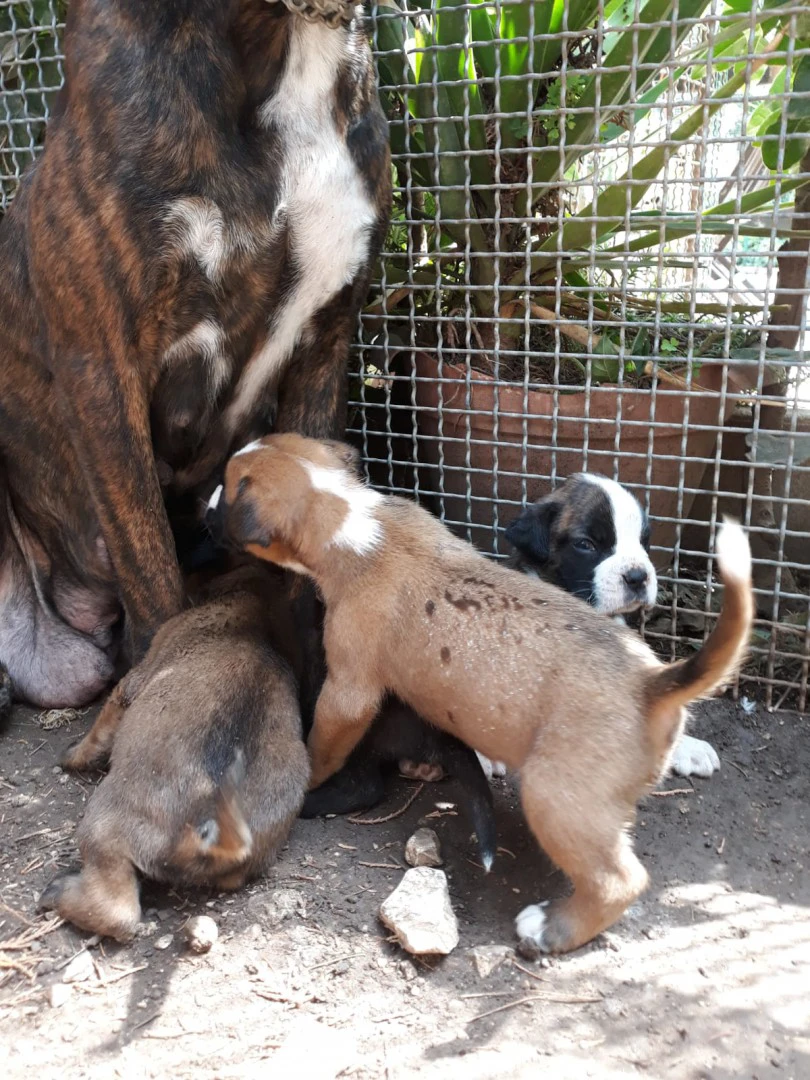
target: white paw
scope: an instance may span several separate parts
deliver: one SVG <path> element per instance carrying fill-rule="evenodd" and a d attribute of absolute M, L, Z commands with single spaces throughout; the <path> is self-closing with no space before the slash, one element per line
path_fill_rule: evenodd
<path fill-rule="evenodd" d="M 694 738 L 687 735 L 682 735 L 674 750 L 671 762 L 671 770 L 677 774 L 684 777 L 695 776 L 703 778 L 710 778 L 720 767 L 720 759 L 713 747 L 706 741 Z"/>
<path fill-rule="evenodd" d="M 527 906 L 516 916 L 515 923 L 516 935 L 521 942 L 529 942 L 538 950 L 542 952 L 546 951 L 544 944 L 544 933 L 547 919 L 544 910 L 547 902 Z"/>
<path fill-rule="evenodd" d="M 506 767 L 502 762 L 492 761 L 480 753 L 476 752 L 483 771 L 487 779 L 491 781 L 495 777 L 504 777 L 506 774 Z"/>

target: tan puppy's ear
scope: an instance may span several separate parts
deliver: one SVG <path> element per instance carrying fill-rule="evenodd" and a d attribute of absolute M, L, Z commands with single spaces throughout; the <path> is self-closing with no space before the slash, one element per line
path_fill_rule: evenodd
<path fill-rule="evenodd" d="M 361 456 L 358 450 L 350 444 L 336 440 L 322 440 L 323 444 L 339 457 L 343 465 L 352 471 L 352 473 L 358 476 L 362 476 Z"/>

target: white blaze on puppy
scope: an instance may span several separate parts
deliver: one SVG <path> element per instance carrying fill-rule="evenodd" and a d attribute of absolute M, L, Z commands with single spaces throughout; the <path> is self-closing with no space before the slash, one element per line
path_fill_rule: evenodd
<path fill-rule="evenodd" d="M 382 501 L 382 495 L 354 480 L 341 470 L 321 467 L 302 460 L 302 464 L 308 473 L 312 484 L 316 490 L 333 494 L 344 500 L 346 504 L 346 516 L 330 542 L 336 546 L 346 548 L 359 555 L 368 554 L 378 546 L 383 536 L 382 527 L 374 512 Z"/>
<path fill-rule="evenodd" d="M 223 485 L 220 483 L 214 491 L 209 499 L 208 506 L 208 510 L 213 511 L 218 507 L 221 497 L 223 489 Z"/>
<path fill-rule="evenodd" d="M 261 440 L 257 439 L 247 444 L 233 454 L 233 457 L 235 457 L 256 451 L 261 450 L 263 447 Z"/>
<path fill-rule="evenodd" d="M 366 259 L 376 212 L 368 197 L 365 186 L 334 119 L 335 91 L 341 69 L 356 55 L 356 39 L 347 31 L 297 19 L 292 20 L 287 64 L 275 94 L 260 108 L 260 123 L 277 134 L 282 157 L 280 202 L 275 216 L 288 225 L 297 278 L 286 300 L 275 312 L 266 342 L 248 362 L 226 416 L 226 424 L 232 432 L 253 408 L 257 397 L 280 373 L 295 348 L 309 334 L 311 317 L 354 279 Z"/>
<path fill-rule="evenodd" d="M 653 566 L 641 540 L 644 524 L 643 514 L 637 499 L 619 483 L 597 474 L 582 474 L 585 480 L 600 487 L 610 501 L 616 538 L 615 553 L 600 562 L 594 571 L 594 606 L 599 610 L 611 614 L 619 612 L 627 606 L 624 575 L 632 570 L 643 570 L 647 576 L 645 584 L 647 606 L 655 603 L 657 592 L 657 577 Z"/>

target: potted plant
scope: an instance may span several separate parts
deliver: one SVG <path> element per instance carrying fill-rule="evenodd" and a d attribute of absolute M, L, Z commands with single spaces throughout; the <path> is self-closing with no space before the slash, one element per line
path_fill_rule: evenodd
<path fill-rule="evenodd" d="M 393 250 L 368 316 L 371 332 L 384 326 L 382 375 L 396 374 L 395 353 L 414 366 L 400 385 L 417 413 L 413 431 L 403 430 L 427 465 L 414 486 L 439 495 L 446 518 L 486 546 L 492 546 L 492 525 L 503 526 L 536 491 L 532 478 L 554 478 L 586 466 L 647 490 L 660 546 L 671 550 L 676 521 L 688 516 L 692 500 L 723 423 L 772 357 L 759 346 L 762 305 L 735 310 L 733 327 L 717 322 L 727 304 L 698 304 L 677 292 L 663 303 L 622 285 L 630 259 L 635 270 L 657 263 L 661 246 L 679 239 L 717 235 L 772 235 L 753 215 L 783 206 L 803 180 L 785 175 L 804 136 L 804 124 L 788 117 L 790 158 L 773 159 L 780 179 L 698 213 L 665 215 L 644 203 L 669 162 L 742 87 L 777 76 L 785 88 L 810 75 L 808 56 L 786 69 L 780 13 L 758 20 L 752 49 L 750 5 L 730 0 L 720 22 L 709 25 L 708 39 L 695 45 L 694 23 L 710 9 L 709 0 L 679 0 L 674 24 L 672 0 L 649 0 L 641 6 L 608 0 L 600 27 L 596 0 L 464 6 L 444 0 L 407 17 L 389 0 L 374 24 L 383 100 L 389 114 L 398 191 Z M 711 54 L 711 73 L 725 80 L 668 130 L 666 141 L 651 139 L 656 103 L 688 70 L 693 83 L 705 79 Z M 623 147 L 625 168 L 591 185 L 591 200 L 575 199 L 596 147 Z M 780 138 L 772 103 L 760 118 L 764 154 Z M 645 132 L 644 149 L 629 152 L 626 131 Z M 395 382 L 383 380 L 374 392 L 390 397 Z"/>

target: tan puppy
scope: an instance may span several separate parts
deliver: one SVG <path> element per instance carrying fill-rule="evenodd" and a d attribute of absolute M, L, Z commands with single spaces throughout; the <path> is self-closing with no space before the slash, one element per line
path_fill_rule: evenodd
<path fill-rule="evenodd" d="M 319 698 L 309 744 L 314 785 L 338 770 L 372 719 L 386 690 L 395 694 L 427 720 L 461 738 L 478 751 L 519 771 L 525 816 L 539 843 L 574 884 L 573 896 L 525 909 L 517 918 L 518 935 L 537 950 L 562 953 L 582 945 L 616 920 L 647 885 L 647 875 L 633 852 L 628 834 L 637 801 L 662 775 L 684 722 L 684 705 L 730 678 L 746 645 L 753 615 L 748 541 L 740 526 L 726 523 L 718 538 L 718 561 L 726 589 L 722 614 L 704 649 L 685 661 L 665 666 L 637 636 L 556 587 L 488 561 L 413 502 L 372 492 L 355 477 L 345 447 L 279 434 L 250 445 L 228 462 L 224 487 L 211 499 L 231 541 L 260 557 L 312 575 L 321 591 L 327 608 L 324 639 L 329 673 Z"/>
<path fill-rule="evenodd" d="M 103 764 L 112 747 L 111 770 L 91 799 L 77 834 L 83 865 L 82 872 L 57 878 L 39 901 L 83 929 L 124 940 L 132 936 L 140 919 L 138 872 L 159 881 L 233 889 L 260 872 L 275 858 L 302 806 L 309 776 L 307 754 L 302 740 L 296 680 L 272 644 L 272 633 L 286 633 L 273 618 L 275 576 L 256 564 L 215 580 L 206 603 L 172 618 L 159 630 L 144 661 L 118 684 L 88 735 L 67 754 L 66 768 L 83 769 Z"/>

